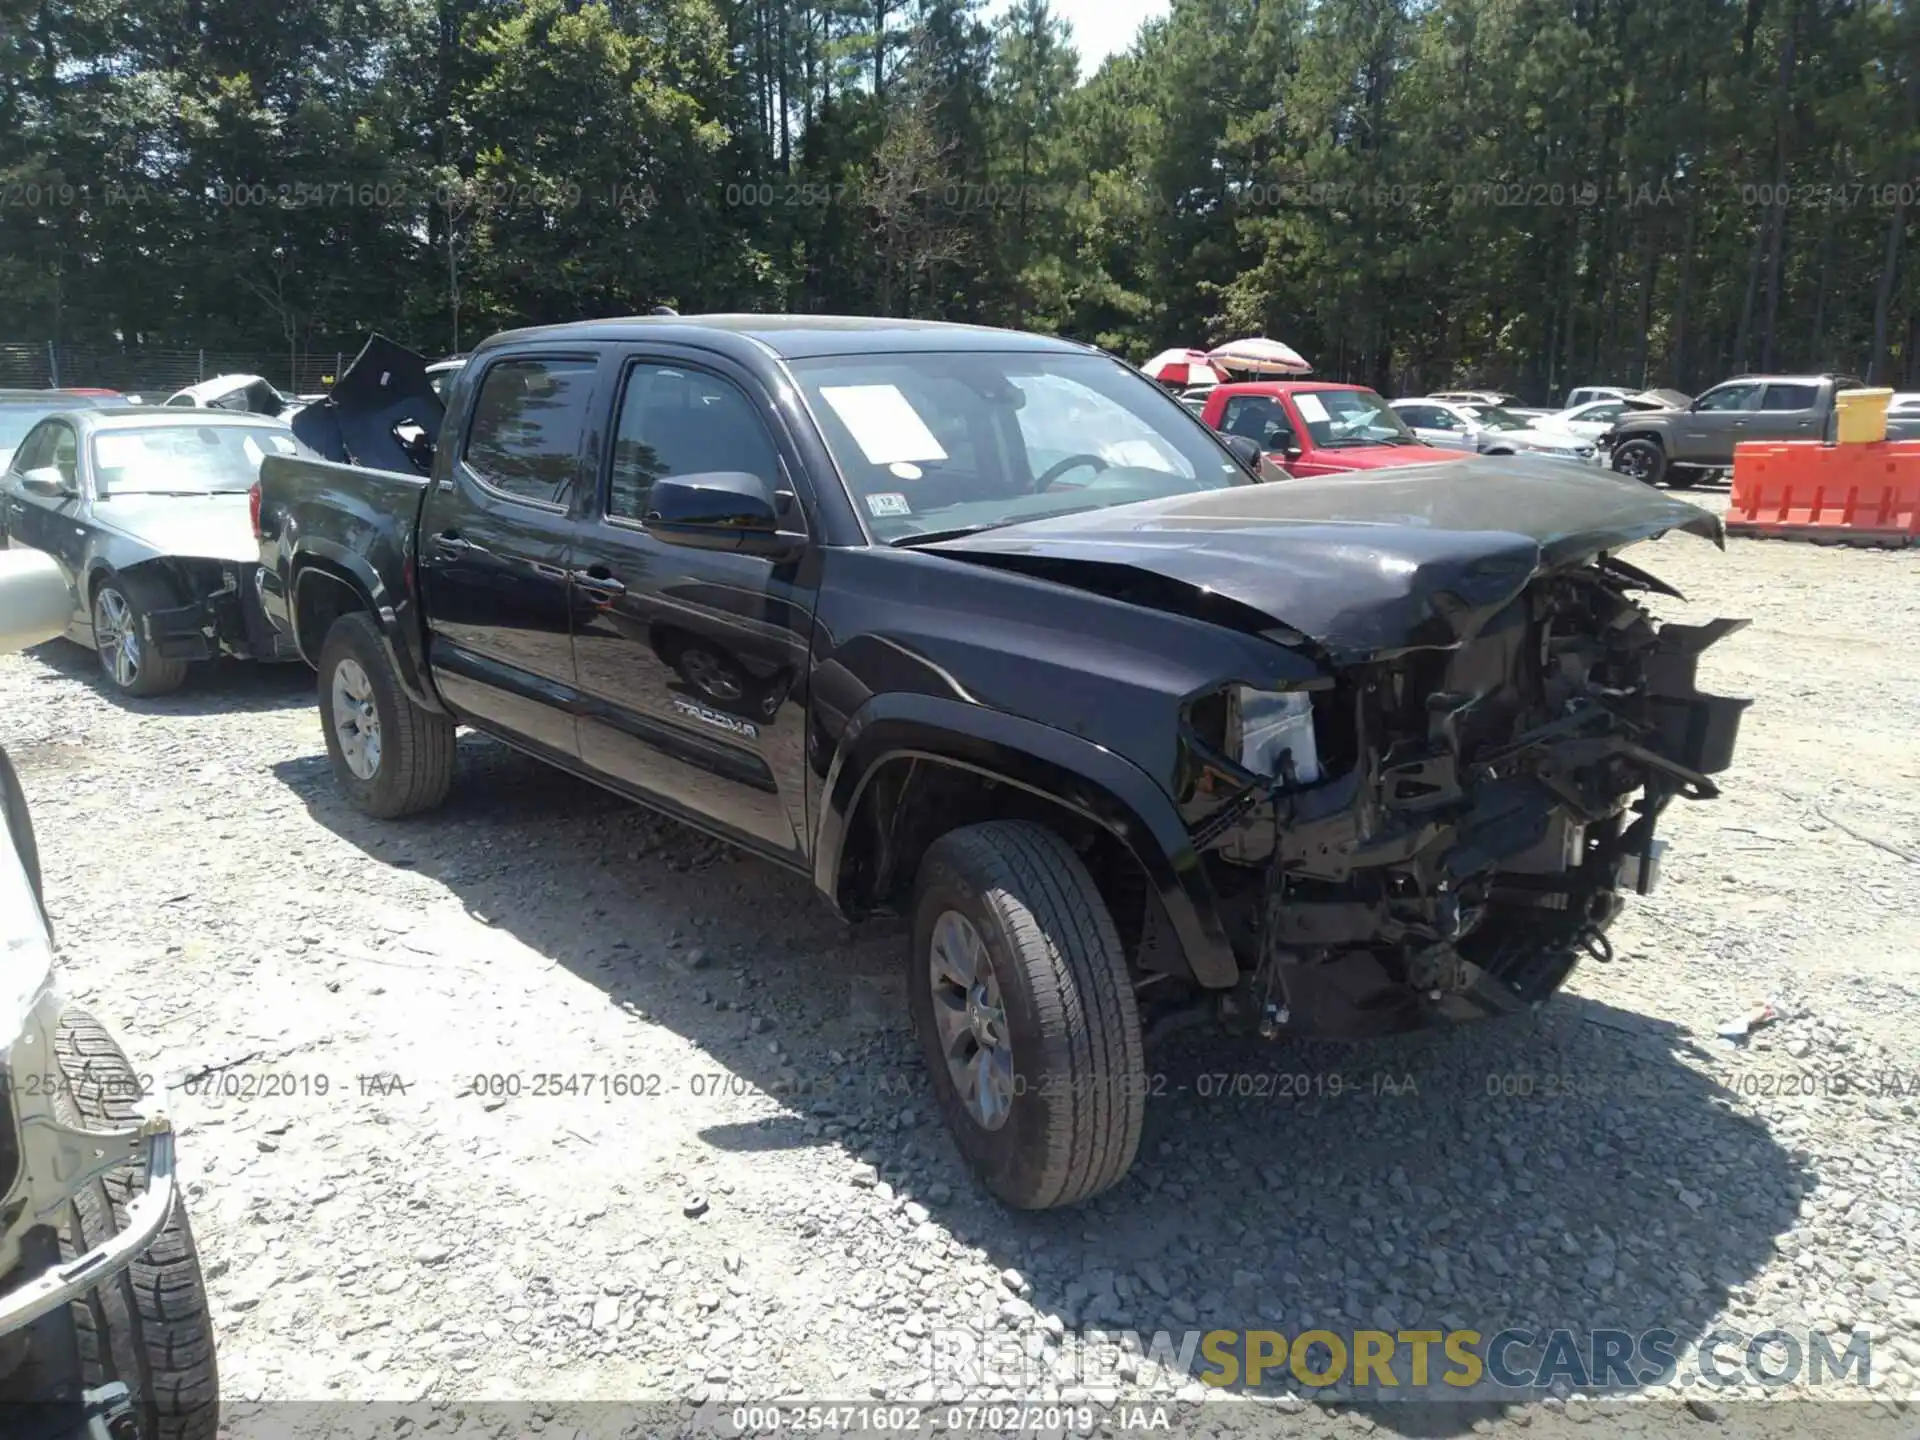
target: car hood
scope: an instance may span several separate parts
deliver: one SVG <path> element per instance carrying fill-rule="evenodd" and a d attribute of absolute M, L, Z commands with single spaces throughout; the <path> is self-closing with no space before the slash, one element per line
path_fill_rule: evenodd
<path fill-rule="evenodd" d="M 96 502 L 92 512 L 96 523 L 161 555 L 245 562 L 259 561 L 259 544 L 252 531 L 248 497 L 244 492 L 203 496 L 166 496 L 127 494 Z"/>
<path fill-rule="evenodd" d="M 1023 523 L 926 545 L 926 551 L 1017 571 L 1160 608 L 1218 617 L 1224 599 L 1236 613 L 1272 621 L 1284 642 L 1305 643 L 1336 663 L 1461 643 L 1520 592 L 1535 575 L 1677 529 L 1722 542 L 1720 518 L 1620 475 L 1520 456 L 1423 465 L 1244 486 Z"/>
<path fill-rule="evenodd" d="M 1523 445 L 1542 447 L 1567 447 L 1584 446 L 1590 444 L 1585 438 L 1559 424 L 1536 424 L 1522 431 L 1498 432 L 1505 438 L 1511 439 Z"/>
<path fill-rule="evenodd" d="M 1321 448 L 1312 451 L 1306 458 L 1314 465 L 1324 469 L 1346 472 L 1465 460 L 1464 452 L 1442 450 L 1429 446 L 1380 446 Z"/>

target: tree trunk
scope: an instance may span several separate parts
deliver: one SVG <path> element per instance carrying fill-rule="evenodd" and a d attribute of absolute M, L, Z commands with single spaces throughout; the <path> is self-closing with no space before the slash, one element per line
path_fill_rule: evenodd
<path fill-rule="evenodd" d="M 1882 262 L 1875 297 L 1873 337 L 1866 377 L 1868 384 L 1880 384 L 1887 371 L 1887 345 L 1895 283 L 1906 220 L 1905 201 L 1909 187 L 1902 183 L 1897 190 L 1884 241 Z M 1913 357 L 1909 357 L 1909 365 L 1913 365 Z"/>

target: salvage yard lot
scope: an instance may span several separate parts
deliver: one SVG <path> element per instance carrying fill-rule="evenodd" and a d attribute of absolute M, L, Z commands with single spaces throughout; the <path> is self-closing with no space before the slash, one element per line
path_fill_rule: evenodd
<path fill-rule="evenodd" d="M 225 667 L 139 710 L 105 698 L 89 655 L 61 643 L 0 661 L 0 729 L 34 809 L 66 984 L 114 1030 L 182 1126 L 181 1166 L 208 1272 L 229 1410 L 254 1400 L 906 1397 L 925 1385 L 936 1332 L 1016 1333 L 1037 1353 L 1094 1330 L 1670 1327 L 1688 1342 L 1710 1331 L 1871 1329 L 1875 1394 L 1906 1396 L 1920 1367 L 1920 949 L 1912 900 L 1920 880 L 1920 555 L 1678 537 L 1631 552 L 1692 602 L 1654 601 L 1668 618 L 1754 617 L 1703 661 L 1706 689 L 1755 697 L 1722 801 L 1671 809 L 1665 882 L 1616 926 L 1610 963 L 1588 963 L 1537 1019 L 1350 1047 L 1172 1038 L 1149 1055 L 1158 1080 L 1138 1167 L 1122 1186 L 1079 1211 L 1013 1216 L 973 1189 L 935 1117 L 905 1016 L 899 926 L 836 922 L 801 881 L 469 734 L 450 804 L 419 820 L 382 825 L 352 812 L 334 791 L 307 670 Z M 1310 1409 L 1274 1416 L 1272 1434 L 1566 1425 L 1559 1402 L 1542 1411 L 1379 1409 L 1370 1421 Z M 1654 1391 L 1647 1428 L 1690 1430 L 1740 1397 L 1694 1387 Z M 1765 999 L 1779 1015 L 1739 1047 L 1714 1032 Z"/>

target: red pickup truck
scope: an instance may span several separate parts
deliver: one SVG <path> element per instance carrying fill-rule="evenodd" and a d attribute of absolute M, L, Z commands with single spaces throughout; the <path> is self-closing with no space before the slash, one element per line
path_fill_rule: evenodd
<path fill-rule="evenodd" d="M 1218 431 L 1255 440 L 1272 463 L 1294 478 L 1417 464 L 1441 463 L 1466 458 L 1465 452 L 1439 449 L 1419 441 L 1379 395 L 1366 387 L 1315 381 L 1267 381 L 1220 384 L 1208 395 L 1200 418 Z"/>

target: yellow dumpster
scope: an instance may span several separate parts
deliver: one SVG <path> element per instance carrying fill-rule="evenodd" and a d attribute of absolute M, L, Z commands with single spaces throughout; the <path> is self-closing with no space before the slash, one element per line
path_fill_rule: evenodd
<path fill-rule="evenodd" d="M 1883 442 L 1886 437 L 1888 403 L 1894 392 L 1891 388 L 1864 388 L 1839 391 L 1835 398 L 1838 444 Z"/>

